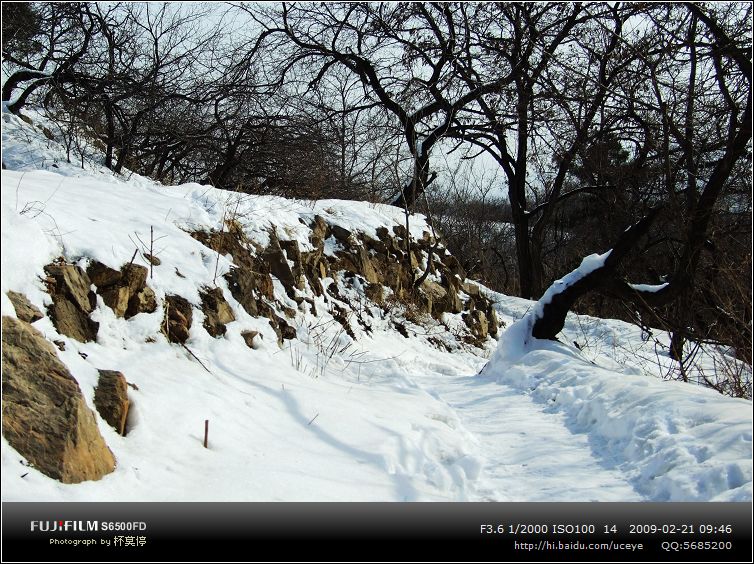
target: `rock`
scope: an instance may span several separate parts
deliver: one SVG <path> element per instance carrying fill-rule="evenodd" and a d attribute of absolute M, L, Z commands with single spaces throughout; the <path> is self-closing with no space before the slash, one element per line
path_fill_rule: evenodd
<path fill-rule="evenodd" d="M 133 264 L 127 264 L 121 267 L 121 280 L 119 284 L 128 288 L 131 295 L 133 295 L 145 288 L 148 275 L 148 270 L 145 266 Z"/>
<path fill-rule="evenodd" d="M 263 296 L 270 300 L 274 299 L 274 288 L 272 280 L 268 272 L 262 272 L 254 271 L 247 267 L 232 267 L 224 277 L 228 283 L 228 287 L 234 299 L 239 302 L 249 315 L 256 316 L 260 315 L 260 311 L 259 304 Z"/>
<path fill-rule="evenodd" d="M 442 314 L 448 310 L 447 306 L 448 302 L 448 293 L 446 289 L 435 281 L 427 279 L 421 284 L 421 291 L 425 298 L 426 302 L 426 311 L 434 316 L 439 318 Z"/>
<path fill-rule="evenodd" d="M 152 255 L 148 253 L 143 253 L 144 258 L 148 261 L 149 261 L 151 265 L 155 266 L 159 266 L 161 264 L 161 260 L 155 256 Z"/>
<path fill-rule="evenodd" d="M 324 241 L 329 235 L 329 226 L 325 220 L 320 216 L 316 215 L 311 225 L 309 226 L 312 231 L 310 237 L 310 241 L 314 247 L 318 247 L 320 243 Z"/>
<path fill-rule="evenodd" d="M 296 240 L 287 240 L 285 241 L 279 241 L 280 247 L 285 253 L 288 261 L 293 262 L 291 269 L 293 275 L 296 289 L 304 289 L 303 280 L 302 253 L 300 251 L 298 243 Z"/>
<path fill-rule="evenodd" d="M 121 272 L 111 268 L 93 259 L 90 263 L 86 271 L 91 281 L 100 291 L 119 282 L 122 276 Z"/>
<path fill-rule="evenodd" d="M 17 318 L 28 323 L 32 323 L 44 317 L 44 316 L 38 308 L 31 303 L 25 295 L 11 290 L 6 293 L 14 308 Z"/>
<path fill-rule="evenodd" d="M 394 226 L 393 227 L 393 232 L 398 238 L 405 239 L 407 235 L 407 231 L 405 226 L 403 225 L 396 225 Z"/>
<path fill-rule="evenodd" d="M 365 288 L 365 296 L 370 300 L 381 307 L 384 303 L 384 287 L 380 284 L 368 284 Z"/>
<path fill-rule="evenodd" d="M 94 403 L 97 410 L 104 420 L 109 424 L 121 435 L 126 435 L 126 421 L 130 403 L 127 394 L 127 381 L 121 372 L 109 370 L 99 370 L 99 377 L 97 387 L 95 388 Z"/>
<path fill-rule="evenodd" d="M 32 325 L 4 315 L 2 319 L 2 381 L 3 385 L 2 420 L 2 432 L 12 447 L 44 474 L 65 483 L 74 483 L 98 479 L 114 470 L 115 460 L 99 431 L 94 413 L 88 408 L 77 383 L 63 363 L 58 358 L 54 348 Z"/>
<path fill-rule="evenodd" d="M 64 341 L 62 340 L 53 340 L 52 343 L 62 352 L 66 351 L 66 346 Z"/>
<path fill-rule="evenodd" d="M 245 342 L 248 347 L 257 350 L 259 347 L 259 340 L 263 338 L 258 331 L 250 330 L 242 331 L 241 335 Z"/>
<path fill-rule="evenodd" d="M 356 338 L 355 334 L 350 324 L 349 320 L 352 314 L 345 309 L 334 303 L 333 308 L 331 312 L 333 319 L 337 321 L 343 328 L 350 337 L 355 340 Z"/>
<path fill-rule="evenodd" d="M 124 317 L 127 311 L 131 295 L 129 288 L 124 286 L 113 286 L 99 292 L 102 297 L 105 304 L 112 309 L 116 316 L 117 317 Z"/>
<path fill-rule="evenodd" d="M 124 316 L 127 320 L 128 319 L 139 313 L 153 313 L 157 308 L 157 303 L 155 294 L 153 290 L 147 286 L 142 290 L 134 295 L 129 300 L 128 307 Z"/>
<path fill-rule="evenodd" d="M 193 316 L 191 303 L 183 297 L 176 295 L 168 295 L 165 299 L 165 317 L 161 329 L 170 342 L 184 344 L 188 339 Z"/>
<path fill-rule="evenodd" d="M 87 271 L 106 305 L 111 308 L 117 317 L 131 318 L 139 313 L 153 313 L 157 307 L 155 294 L 146 284 L 148 269 L 143 266 L 130 263 L 124 265 L 117 271 L 97 261 L 92 261 L 87 269 Z"/>
<path fill-rule="evenodd" d="M 470 296 L 475 297 L 480 297 L 480 287 L 476 284 L 468 282 L 461 283 L 461 288 L 464 292 Z"/>
<path fill-rule="evenodd" d="M 304 274 L 316 296 L 321 296 L 323 293 L 321 279 L 328 276 L 327 262 L 323 257 L 323 252 L 320 247 L 314 251 L 307 253 L 301 253 L 302 259 L 302 269 Z"/>
<path fill-rule="evenodd" d="M 221 288 L 212 288 L 204 287 L 200 292 L 201 306 L 205 316 L 203 326 L 211 336 L 216 337 L 224 335 L 226 331 L 226 324 L 236 320 L 232 309 L 225 299 Z"/>
<path fill-rule="evenodd" d="M 65 297 L 60 295 L 53 295 L 53 304 L 48 307 L 48 314 L 58 332 L 81 342 L 86 342 L 95 341 L 99 327 L 99 323 L 92 321 L 77 305 L 70 301 Z"/>
<path fill-rule="evenodd" d="M 283 319 L 278 317 L 278 321 L 280 333 L 283 340 L 291 340 L 296 338 L 297 334 L 296 329 Z"/>
<path fill-rule="evenodd" d="M 298 285 L 298 279 L 295 275 L 279 242 L 276 236 L 273 235 L 269 246 L 265 250 L 262 255 L 262 259 L 269 265 L 270 273 L 278 278 L 283 285 L 288 295 L 291 296 L 296 295 L 294 290 Z"/>
<path fill-rule="evenodd" d="M 442 263 L 446 266 L 449 272 L 459 278 L 459 283 L 466 279 L 466 273 L 459 261 L 452 255 L 446 255 L 441 258 Z"/>
<path fill-rule="evenodd" d="M 494 308 L 491 304 L 487 314 L 489 325 L 489 335 L 494 338 L 498 338 L 499 328 L 499 320 L 496 312 Z"/>
<path fill-rule="evenodd" d="M 44 267 L 44 270 L 53 281 L 53 286 L 50 290 L 54 300 L 56 295 L 64 297 L 73 304 L 77 308 L 87 315 L 93 311 L 96 306 L 96 298 L 94 293 L 90 289 L 92 282 L 84 271 L 76 265 L 66 264 L 51 264 Z"/>
<path fill-rule="evenodd" d="M 330 224 L 330 230 L 333 236 L 339 241 L 348 247 L 350 244 L 348 241 L 352 233 L 351 231 L 339 225 L 335 224 Z"/>
<path fill-rule="evenodd" d="M 357 268 L 357 272 L 363 276 L 367 281 L 369 283 L 378 283 L 382 282 L 373 265 L 368 252 L 364 246 L 359 246 L 357 251 L 355 252 L 354 261 Z"/>
<path fill-rule="evenodd" d="M 463 315 L 463 319 L 474 337 L 480 341 L 482 341 L 486 339 L 488 335 L 489 324 L 486 316 L 484 312 L 480 310 L 474 310 L 469 313 Z"/>

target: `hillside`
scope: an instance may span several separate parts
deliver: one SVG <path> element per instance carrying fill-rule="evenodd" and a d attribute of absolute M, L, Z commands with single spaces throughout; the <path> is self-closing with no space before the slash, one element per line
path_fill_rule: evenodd
<path fill-rule="evenodd" d="M 2 501 L 558 501 L 750 501 L 752 497 L 752 414 L 750 401 L 728 398 L 701 386 L 661 379 L 671 362 L 661 332 L 648 340 L 637 327 L 616 321 L 570 316 L 562 342 L 522 341 L 519 322 L 534 303 L 496 293 L 469 279 L 422 215 L 406 219 L 401 209 L 385 205 L 331 200 L 312 202 L 226 192 L 202 185 L 163 186 L 136 175 L 115 175 L 100 166 L 93 147 L 84 165 L 66 162 L 64 148 L 55 141 L 55 126 L 32 114 L 28 122 L 3 112 L 2 228 L 3 402 Z M 48 341 L 77 384 L 116 465 L 97 479 L 65 484 L 43 472 L 9 442 L 8 386 L 6 317 L 22 318 L 8 292 L 23 294 L 42 316 L 30 324 Z M 102 384 L 102 370 L 122 373 L 129 404 L 122 434 L 97 409 L 94 390 Z M 404 265 L 410 261 L 418 276 L 430 269 L 418 299 L 409 299 Z M 204 448 L 205 420 L 208 424 L 208 446 Z"/>

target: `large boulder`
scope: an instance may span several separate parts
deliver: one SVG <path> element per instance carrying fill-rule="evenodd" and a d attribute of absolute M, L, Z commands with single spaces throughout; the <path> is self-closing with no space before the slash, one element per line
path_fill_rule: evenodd
<path fill-rule="evenodd" d="M 2 419 L 2 431 L 9 443 L 37 469 L 48 476 L 66 483 L 74 483 L 98 479 L 114 470 L 115 460 L 99 431 L 94 413 L 87 406 L 77 382 L 57 356 L 54 348 L 32 325 L 4 315 L 2 319 L 2 380 L 3 386 Z"/>
<path fill-rule="evenodd" d="M 15 310 L 17 318 L 28 323 L 32 323 L 40 319 L 42 319 L 43 315 L 39 309 L 30 302 L 24 294 L 8 290 L 7 295 Z"/>
<path fill-rule="evenodd" d="M 126 435 L 126 420 L 130 404 L 127 392 L 127 382 L 124 375 L 120 372 L 111 370 L 99 370 L 98 384 L 95 390 L 94 403 L 97 410 L 104 420 L 109 424 L 121 435 Z"/>
<path fill-rule="evenodd" d="M 95 341 L 99 325 L 88 317 L 96 305 L 96 296 L 91 289 L 91 281 L 86 273 L 82 269 L 75 265 L 60 263 L 45 266 L 48 290 L 54 302 L 48 308 L 48 313 L 58 332 L 82 342 Z"/>

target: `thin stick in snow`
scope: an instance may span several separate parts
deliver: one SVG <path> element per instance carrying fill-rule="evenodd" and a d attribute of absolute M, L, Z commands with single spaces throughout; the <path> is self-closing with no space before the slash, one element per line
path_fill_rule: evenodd
<path fill-rule="evenodd" d="M 208 425 L 209 421 L 205 419 L 205 424 L 204 441 L 203 445 L 205 449 L 208 448 Z"/>
<path fill-rule="evenodd" d="M 211 374 L 211 372 L 202 362 L 185 344 L 182 344 L 182 346 L 207 372 Z"/>
<path fill-rule="evenodd" d="M 319 413 L 317 413 L 307 424 L 307 426 L 310 426 L 313 421 L 318 417 Z"/>

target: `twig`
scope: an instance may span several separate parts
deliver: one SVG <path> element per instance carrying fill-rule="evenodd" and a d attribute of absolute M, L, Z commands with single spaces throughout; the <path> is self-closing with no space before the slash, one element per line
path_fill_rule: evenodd
<path fill-rule="evenodd" d="M 202 362 L 185 344 L 181 344 L 182 347 L 200 364 L 207 372 L 211 374 L 211 372 Z"/>
<path fill-rule="evenodd" d="M 319 413 L 317 413 L 307 424 L 307 426 L 310 426 L 313 421 L 318 417 Z"/>

